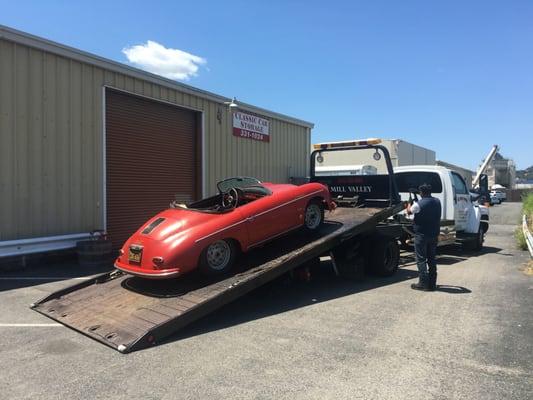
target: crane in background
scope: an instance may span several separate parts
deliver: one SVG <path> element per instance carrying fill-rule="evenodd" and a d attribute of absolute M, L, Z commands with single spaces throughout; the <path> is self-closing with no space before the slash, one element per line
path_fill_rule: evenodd
<path fill-rule="evenodd" d="M 488 166 L 493 159 L 495 155 L 499 149 L 498 145 L 493 145 L 487 156 L 478 170 L 474 179 L 472 185 L 474 192 L 479 194 L 478 202 L 481 204 L 490 203 L 490 195 L 488 189 L 488 178 L 485 172 L 487 170 Z"/>
<path fill-rule="evenodd" d="M 493 145 L 493 146 L 489 153 L 478 170 L 476 175 L 471 185 L 475 188 L 479 187 L 479 182 L 481 177 L 485 172 L 488 166 L 492 160 L 499 149 L 498 145 Z"/>

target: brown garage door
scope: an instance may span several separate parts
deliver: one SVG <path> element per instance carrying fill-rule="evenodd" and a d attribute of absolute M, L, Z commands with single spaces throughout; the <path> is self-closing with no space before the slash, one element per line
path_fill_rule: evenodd
<path fill-rule="evenodd" d="M 197 198 L 199 186 L 198 182 L 200 161 L 198 150 L 199 146 L 197 130 L 198 122 L 198 113 L 162 103 L 107 89 L 106 94 L 106 164 L 107 230 L 115 248 L 120 247 L 129 236 L 151 217 L 168 206 L 173 199 L 186 202 Z"/>

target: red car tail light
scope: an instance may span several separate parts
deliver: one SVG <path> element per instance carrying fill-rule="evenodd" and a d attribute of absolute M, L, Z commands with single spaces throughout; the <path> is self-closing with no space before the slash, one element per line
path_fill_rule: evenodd
<path fill-rule="evenodd" d="M 155 256 L 157 257 L 153 257 L 152 260 L 156 266 L 160 266 L 162 265 L 164 261 L 163 257 L 159 256 Z"/>

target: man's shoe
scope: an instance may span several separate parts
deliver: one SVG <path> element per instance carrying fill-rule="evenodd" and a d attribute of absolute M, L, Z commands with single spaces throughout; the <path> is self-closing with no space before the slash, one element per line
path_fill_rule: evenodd
<path fill-rule="evenodd" d="M 424 285 L 419 282 L 420 283 L 415 283 L 411 284 L 411 289 L 425 291 L 429 291 L 429 289 L 428 287 Z"/>
<path fill-rule="evenodd" d="M 411 288 L 415 290 L 428 291 L 429 289 L 427 280 L 420 278 L 418 282 L 419 283 L 415 283 L 411 284 Z"/>
<path fill-rule="evenodd" d="M 437 278 L 437 274 L 436 272 L 434 273 L 430 273 L 429 275 L 428 286 L 428 290 L 431 291 L 435 291 L 437 288 L 437 283 L 436 285 Z"/>

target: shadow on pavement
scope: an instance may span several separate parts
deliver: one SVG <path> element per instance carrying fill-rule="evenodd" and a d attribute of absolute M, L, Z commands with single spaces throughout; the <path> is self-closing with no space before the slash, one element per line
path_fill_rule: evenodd
<path fill-rule="evenodd" d="M 471 251 L 465 251 L 464 254 L 465 254 L 469 257 L 473 257 L 480 256 L 487 254 L 495 254 L 505 256 L 513 256 L 512 254 L 505 252 L 504 254 L 502 251 L 503 249 L 501 248 L 489 246 L 483 246 L 483 247 L 479 252 Z"/>
<path fill-rule="evenodd" d="M 452 265 L 456 263 L 461 262 L 468 258 L 463 256 L 458 255 L 446 254 L 447 255 L 441 254 L 437 254 L 437 265 Z M 416 266 L 416 256 L 412 253 L 402 252 L 400 256 L 400 265 L 407 266 L 411 265 Z"/>
<path fill-rule="evenodd" d="M 436 291 L 441 292 L 443 292 L 453 294 L 467 294 L 473 292 L 469 289 L 461 286 L 445 285 L 437 285 L 437 287 Z"/>
<path fill-rule="evenodd" d="M 168 338 L 165 343 L 171 342 L 211 332 L 296 309 L 347 296 L 412 279 L 417 277 L 417 273 L 407 269 L 399 269 L 395 275 L 385 278 L 369 276 L 360 281 L 347 280 L 336 276 L 332 270 L 330 262 L 322 261 L 320 271 L 314 271 L 311 282 L 300 282 L 288 281 L 286 277 L 282 277 L 251 292 L 236 301 L 225 306 L 212 314 L 197 321 L 186 327 L 179 333 Z"/>
<path fill-rule="evenodd" d="M 49 255 L 43 255 L 33 260 L 26 268 L 0 272 L 0 292 L 15 289 L 40 285 L 53 282 L 64 281 L 74 278 L 82 278 L 111 271 L 113 267 L 112 265 L 89 267 L 82 267 L 78 264 L 76 254 L 51 254 Z"/>

